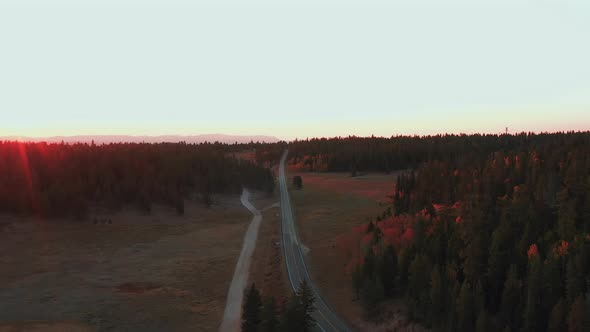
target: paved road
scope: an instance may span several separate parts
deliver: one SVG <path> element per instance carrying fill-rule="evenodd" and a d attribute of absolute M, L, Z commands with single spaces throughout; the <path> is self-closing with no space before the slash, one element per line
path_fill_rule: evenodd
<path fill-rule="evenodd" d="M 316 320 L 319 331 L 328 332 L 344 332 L 350 330 L 337 316 L 333 310 L 327 305 L 313 284 L 309 276 L 303 251 L 297 233 L 286 183 L 285 166 L 288 151 L 286 150 L 281 158 L 279 170 L 279 181 L 281 201 L 282 227 L 282 237 L 283 251 L 285 258 L 289 280 L 293 289 L 297 289 L 301 281 L 305 280 L 311 287 L 315 296 L 315 304 L 316 310 L 313 316 Z"/>
<path fill-rule="evenodd" d="M 256 246 L 258 232 L 262 218 L 262 213 L 252 205 L 249 200 L 249 192 L 245 188 L 241 197 L 241 202 L 246 208 L 252 212 L 253 218 L 247 229 L 244 239 L 243 245 L 234 273 L 227 296 L 226 305 L 222 322 L 219 331 L 222 332 L 237 332 L 240 330 L 242 302 L 244 291 L 246 287 L 252 255 Z"/>

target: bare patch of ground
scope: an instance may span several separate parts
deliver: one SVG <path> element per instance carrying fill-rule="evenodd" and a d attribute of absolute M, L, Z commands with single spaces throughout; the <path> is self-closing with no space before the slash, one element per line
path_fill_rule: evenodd
<path fill-rule="evenodd" d="M 217 331 L 222 317 L 228 288 L 241 248 L 243 235 L 251 219 L 251 214 L 241 204 L 237 196 L 216 199 L 217 204 L 209 210 L 198 204 L 187 202 L 184 216 L 177 216 L 172 209 L 155 208 L 150 216 L 131 210 L 108 215 L 113 224 L 94 224 L 90 221 L 82 223 L 37 220 L 0 216 L 1 223 L 11 223 L 0 231 L 0 241 L 3 249 L 0 253 L 0 331 Z"/>

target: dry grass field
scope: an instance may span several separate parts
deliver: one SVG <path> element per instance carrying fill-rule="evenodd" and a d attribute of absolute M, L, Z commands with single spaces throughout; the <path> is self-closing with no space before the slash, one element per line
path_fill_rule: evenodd
<path fill-rule="evenodd" d="M 82 223 L 26 220 L 2 216 L 0 263 L 0 331 L 216 331 L 223 315 L 226 294 L 241 247 L 244 233 L 253 215 L 241 204 L 238 196 L 216 198 L 216 204 L 210 210 L 187 202 L 185 216 L 177 216 L 172 210 L 156 208 L 148 217 L 131 210 L 100 217 L 111 219 L 113 224 L 95 224 L 91 221 Z M 278 236 L 278 229 L 267 222 L 271 219 L 264 220 L 259 242 L 267 245 L 257 249 L 256 255 L 268 257 L 254 261 L 272 260 L 272 243 L 267 236 Z M 260 208 L 271 202 L 272 198 L 252 202 Z M 276 214 L 277 208 L 267 210 L 265 217 Z M 264 280 L 264 274 L 254 273 L 256 279 Z"/>
<path fill-rule="evenodd" d="M 352 301 L 351 276 L 345 273 L 346 259 L 336 246 L 336 240 L 339 235 L 350 231 L 352 227 L 366 222 L 368 217 L 373 217 L 381 213 L 383 209 L 378 203 L 386 199 L 395 184 L 395 175 L 370 174 L 356 178 L 352 178 L 346 173 L 290 173 L 289 181 L 293 175 L 301 175 L 303 179 L 303 190 L 290 189 L 296 221 L 304 244 L 310 249 L 308 260 L 312 277 L 319 286 L 327 301 L 353 326 L 361 326 L 361 307 Z"/>

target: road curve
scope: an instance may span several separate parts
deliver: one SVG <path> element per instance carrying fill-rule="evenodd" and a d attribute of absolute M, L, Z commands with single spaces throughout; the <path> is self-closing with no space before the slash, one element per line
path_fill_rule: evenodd
<path fill-rule="evenodd" d="M 242 249 L 237 263 L 235 269 L 228 293 L 222 322 L 219 331 L 222 332 L 239 332 L 241 323 L 241 310 L 244 291 L 248 278 L 250 264 L 252 255 L 254 251 L 256 244 L 258 232 L 262 218 L 261 212 L 252 205 L 249 200 L 249 192 L 244 188 L 241 198 L 242 203 L 253 215 L 253 219 L 249 225 L 245 235 Z"/>
<path fill-rule="evenodd" d="M 300 282 L 305 280 L 311 288 L 315 297 L 315 304 L 316 310 L 313 315 L 319 331 L 328 332 L 343 332 L 351 330 L 345 324 L 326 303 L 312 282 L 307 269 L 304 253 L 298 238 L 287 187 L 285 171 L 285 166 L 288 150 L 285 150 L 280 162 L 279 173 L 280 201 L 282 221 L 281 225 L 282 235 L 282 245 L 288 276 L 291 286 L 294 290 L 298 289 Z"/>

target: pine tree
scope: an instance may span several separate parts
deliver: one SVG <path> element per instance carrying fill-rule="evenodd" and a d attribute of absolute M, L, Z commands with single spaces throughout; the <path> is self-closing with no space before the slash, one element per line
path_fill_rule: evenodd
<path fill-rule="evenodd" d="M 242 317 L 241 332 L 256 332 L 258 328 L 260 321 L 260 314 L 262 303 L 260 294 L 254 283 L 252 283 L 251 287 L 246 291 L 246 295 L 244 301 L 242 313 Z"/>
<path fill-rule="evenodd" d="M 445 303 L 441 274 L 438 266 L 435 266 L 432 271 L 431 275 L 430 288 L 431 315 L 431 319 L 434 325 L 438 326 L 442 320 L 445 306 Z"/>
<path fill-rule="evenodd" d="M 552 309 L 550 314 L 548 326 L 548 332 L 559 332 L 566 331 L 566 309 L 565 302 L 562 298 Z"/>
<path fill-rule="evenodd" d="M 500 316 L 500 320 L 503 324 L 502 325 L 510 327 L 512 331 L 517 331 L 520 324 L 519 309 L 521 302 L 521 284 L 518 278 L 517 269 L 515 265 L 511 265 L 507 274 L 506 280 L 503 291 L 502 296 Z"/>
<path fill-rule="evenodd" d="M 576 261 L 574 257 L 570 257 L 567 262 L 566 271 L 566 292 L 568 304 L 573 303 L 577 296 L 582 293 L 583 287 L 583 277 L 577 267 Z"/>
<path fill-rule="evenodd" d="M 355 297 L 357 300 L 360 296 L 360 291 L 363 285 L 363 272 L 361 266 L 362 265 L 357 265 L 354 269 L 352 273 L 352 282 L 353 288 L 355 292 Z"/>
<path fill-rule="evenodd" d="M 590 290 L 586 293 L 585 307 L 585 311 L 584 318 L 585 316 L 584 323 L 584 331 L 590 331 Z"/>
<path fill-rule="evenodd" d="M 377 264 L 377 258 L 375 254 L 374 253 L 372 248 L 369 248 L 366 253 L 362 270 L 363 272 L 363 280 L 372 279 L 375 277 L 376 268 Z"/>
<path fill-rule="evenodd" d="M 490 254 L 488 264 L 488 272 L 490 292 L 490 307 L 496 311 L 500 304 L 503 285 L 504 285 L 506 274 L 509 266 L 510 258 L 511 232 L 508 222 L 504 221 L 493 231 L 490 249 Z"/>
<path fill-rule="evenodd" d="M 456 308 L 457 309 L 458 327 L 458 331 L 467 332 L 473 331 L 475 322 L 474 301 L 471 287 L 468 282 L 464 282 L 461 288 Z"/>
<path fill-rule="evenodd" d="M 382 284 L 379 278 L 372 278 L 368 279 L 365 279 L 363 285 L 361 292 L 361 302 L 365 313 L 368 318 L 373 318 L 376 313 L 375 310 L 379 302 L 381 302 L 384 298 L 384 292 Z"/>
<path fill-rule="evenodd" d="M 542 330 L 543 315 L 541 303 L 541 276 L 542 272 L 541 267 L 541 263 L 539 257 L 535 257 L 530 263 L 528 277 L 528 283 L 526 299 L 526 304 L 524 314 L 524 331 L 534 332 Z"/>
<path fill-rule="evenodd" d="M 305 313 L 297 295 L 293 294 L 289 299 L 284 310 L 280 320 L 280 326 L 279 331 L 284 332 L 302 332 L 302 322 L 304 322 Z"/>
<path fill-rule="evenodd" d="M 425 255 L 419 254 L 414 259 L 410 265 L 409 270 L 408 284 L 407 293 L 409 314 L 418 318 L 426 316 L 430 316 L 426 314 L 429 310 L 428 306 L 430 301 L 430 274 L 432 267 L 430 262 Z"/>
<path fill-rule="evenodd" d="M 258 331 L 261 332 L 274 332 L 279 331 L 278 308 L 274 297 L 269 297 L 264 300 L 261 316 L 261 322 Z"/>
<path fill-rule="evenodd" d="M 382 262 L 381 273 L 380 277 L 382 281 L 385 295 L 389 297 L 393 296 L 394 294 L 396 282 L 398 266 L 397 255 L 393 246 L 389 245 L 386 248 L 383 254 Z"/>
<path fill-rule="evenodd" d="M 486 302 L 485 297 L 486 297 L 484 289 L 481 281 L 478 281 L 476 285 L 474 299 L 475 308 L 475 312 L 481 313 L 482 311 L 486 311 Z"/>
<path fill-rule="evenodd" d="M 301 323 L 302 331 L 306 332 L 311 331 L 314 325 L 315 321 L 312 315 L 315 310 L 314 304 L 315 300 L 312 290 L 304 279 L 300 284 L 299 289 L 296 295 L 298 299 L 301 306 L 302 316 L 303 321 Z"/>
<path fill-rule="evenodd" d="M 579 295 L 572 304 L 569 312 L 567 318 L 568 332 L 587 332 L 584 330 L 585 316 L 584 318 L 585 312 L 585 305 L 583 296 Z"/>
<path fill-rule="evenodd" d="M 558 232 L 561 239 L 568 241 L 572 239 L 575 234 L 576 230 L 576 211 L 575 200 L 572 199 L 567 188 L 563 188 L 557 195 L 559 208 L 558 209 Z"/>
<path fill-rule="evenodd" d="M 483 309 L 479 312 L 478 317 L 476 323 L 476 332 L 491 332 L 491 326 L 490 318 L 486 310 L 484 309 Z"/>

